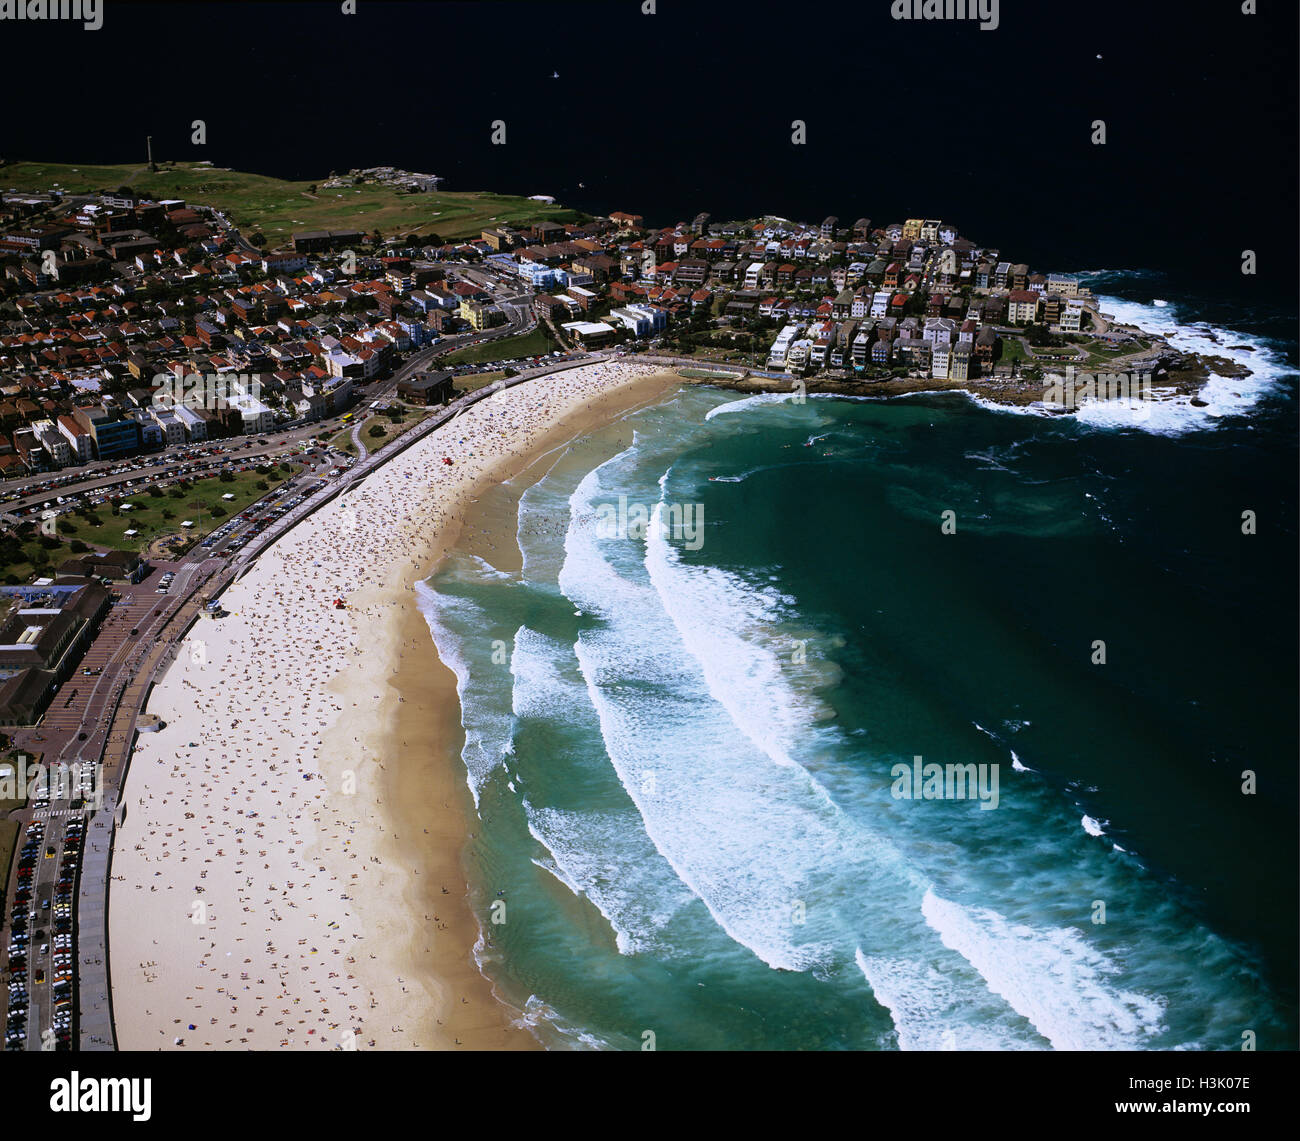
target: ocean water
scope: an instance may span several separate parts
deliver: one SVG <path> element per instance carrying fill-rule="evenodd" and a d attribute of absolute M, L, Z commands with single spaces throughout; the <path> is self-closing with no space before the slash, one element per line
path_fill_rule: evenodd
<path fill-rule="evenodd" d="M 1207 408 L 1096 409 L 1079 418 L 1001 409 L 961 395 L 793 401 L 691 387 L 558 454 L 520 496 L 518 573 L 456 551 L 419 590 L 436 644 L 458 679 L 465 736 L 463 762 L 478 818 L 469 858 L 483 930 L 482 966 L 549 1047 L 728 1049 L 1238 1049 L 1249 1032 L 1263 1049 L 1296 1048 L 1296 348 L 1272 324 L 1227 326 L 1135 278 L 1097 278 L 1108 313 L 1252 365 L 1254 377 L 1214 383 Z M 895 796 L 914 760 L 975 767 L 985 783 L 938 798 Z M 1256 512 L 1258 534 L 1242 535 L 1245 510 Z"/>

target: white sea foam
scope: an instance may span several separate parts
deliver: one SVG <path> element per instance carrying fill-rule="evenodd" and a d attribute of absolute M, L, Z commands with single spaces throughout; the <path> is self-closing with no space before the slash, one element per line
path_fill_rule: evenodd
<path fill-rule="evenodd" d="M 706 421 L 712 420 L 721 415 L 753 410 L 762 405 L 787 402 L 795 397 L 795 393 L 763 393 L 750 396 L 720 404 L 710 409 L 705 416 Z"/>
<path fill-rule="evenodd" d="M 860 947 L 855 950 L 855 959 L 877 1000 L 890 1012 L 901 1051 L 971 1050 L 1007 1050 L 1047 1048 L 1047 1043 L 1037 1035 L 1007 1024 L 1006 1012 L 991 996 L 974 994 L 966 980 L 956 980 L 929 963 L 883 956 L 867 956 Z"/>
<path fill-rule="evenodd" d="M 652 950 L 660 958 L 671 956 L 674 950 L 657 936 L 679 910 L 695 898 L 679 882 L 650 843 L 634 813 L 610 814 L 565 811 L 526 804 L 529 833 L 550 852 L 551 860 L 532 861 L 551 873 L 575 894 L 587 897 L 611 926 L 619 953 L 629 955 Z"/>
<path fill-rule="evenodd" d="M 534 993 L 526 1001 L 520 1018 L 513 1020 L 513 1026 L 536 1033 L 539 1028 L 546 1027 L 559 1036 L 562 1045 L 575 1050 L 610 1050 L 618 1048 L 611 1043 L 594 1034 L 571 1025 Z M 546 1045 L 555 1049 L 555 1043 L 547 1040 Z"/>
<path fill-rule="evenodd" d="M 513 719 L 498 711 L 506 707 L 505 701 L 490 693 L 478 692 L 485 675 L 474 676 L 461 639 L 453 627 L 475 621 L 473 614 L 478 608 L 463 600 L 439 593 L 425 583 L 417 582 L 415 588 L 417 603 L 429 627 L 440 658 L 454 672 L 465 738 L 462 755 L 466 768 L 467 780 L 476 808 L 479 802 L 480 790 L 491 774 L 512 751 Z"/>
<path fill-rule="evenodd" d="M 1099 837 L 1105 835 L 1103 823 L 1092 817 L 1090 815 L 1084 814 L 1081 821 L 1082 827 L 1087 834 L 1094 837 Z"/>
<path fill-rule="evenodd" d="M 1114 401 L 1086 401 L 1076 415 L 1080 422 L 1097 428 L 1134 427 L 1158 434 L 1173 434 L 1213 427 L 1222 416 L 1246 414 L 1292 370 L 1282 353 L 1260 338 L 1203 322 L 1188 324 L 1179 319 L 1180 308 L 1175 302 L 1161 306 L 1141 304 L 1102 294 L 1097 297 L 1100 311 L 1120 324 L 1132 325 L 1165 339 L 1174 349 L 1222 357 L 1251 370 L 1252 376 L 1233 378 L 1213 374 L 1198 395 L 1208 407 L 1193 407 L 1188 396 L 1136 403 L 1149 405 L 1149 415 L 1138 423 Z"/>
<path fill-rule="evenodd" d="M 1089 945 L 1075 928 L 1038 929 L 1010 921 L 992 910 L 967 908 L 927 891 L 921 908 L 928 924 L 938 933 L 945 946 L 959 953 L 982 975 L 990 990 L 1005 1000 L 1057 1049 L 1137 1049 L 1161 1031 L 1165 999 L 1113 987 L 1110 980 L 1121 968 L 1103 952 Z"/>
<path fill-rule="evenodd" d="M 571 657 L 570 646 L 522 625 L 515 633 L 510 658 L 510 670 L 513 677 L 512 710 L 516 717 L 554 718 L 564 720 L 582 712 L 590 712 L 585 691 L 563 676 L 560 670 L 560 662 L 563 657 Z"/>
<path fill-rule="evenodd" d="M 824 707 L 811 692 L 800 691 L 793 682 L 799 671 L 790 660 L 795 650 L 789 638 L 781 633 L 780 624 L 795 600 L 771 587 L 752 585 L 725 571 L 704 565 L 684 565 L 665 533 L 662 502 L 655 505 L 646 540 L 645 565 L 661 605 L 671 619 L 682 642 L 698 664 L 714 699 L 726 710 L 736 727 L 761 751 L 781 766 L 796 764 L 793 755 L 800 741 L 807 741 L 812 727 Z"/>
<path fill-rule="evenodd" d="M 761 393 L 722 403 L 710 409 L 705 415 L 704 420 L 710 421 L 721 415 L 752 411 L 769 404 L 794 403 L 800 405 L 809 400 L 863 400 L 872 398 L 846 394 L 830 393 L 783 393 Z"/>

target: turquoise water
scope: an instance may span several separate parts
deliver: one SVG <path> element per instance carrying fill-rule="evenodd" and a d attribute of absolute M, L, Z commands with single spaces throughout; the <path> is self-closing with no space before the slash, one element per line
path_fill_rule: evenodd
<path fill-rule="evenodd" d="M 1295 694 L 1294 372 L 1275 351 L 1251 387 L 1238 381 L 1219 420 L 1172 406 L 1136 428 L 992 410 L 958 396 L 792 402 L 692 387 L 555 456 L 519 500 L 520 574 L 455 552 L 422 593 L 436 644 L 458 675 L 466 737 L 463 760 L 480 819 L 470 855 L 485 932 L 484 967 L 548 1045 L 679 1048 L 1025 1049 L 1236 1048 L 1249 1030 L 1264 1048 L 1295 1047 Z M 938 798 L 896 796 L 913 759 L 973 767 L 983 781 Z M 1248 539 L 1239 530 L 1243 506 L 1270 523 Z M 1241 770 L 1258 773 L 1259 794 L 1241 795 Z"/>

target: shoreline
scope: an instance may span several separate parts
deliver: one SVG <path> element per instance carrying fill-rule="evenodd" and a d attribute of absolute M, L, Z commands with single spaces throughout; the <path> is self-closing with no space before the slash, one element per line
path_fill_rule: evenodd
<path fill-rule="evenodd" d="M 400 615 L 396 620 L 401 644 L 416 648 L 408 659 L 394 644 L 386 660 L 399 662 L 387 682 L 398 702 L 386 726 L 376 726 L 375 743 L 385 755 L 403 755 L 403 764 L 388 775 L 387 788 L 397 806 L 394 818 L 412 836 L 422 820 L 429 820 L 429 841 L 420 844 L 426 860 L 441 871 L 421 890 L 410 893 L 411 916 L 442 901 L 444 909 L 460 913 L 462 954 L 455 963 L 427 961 L 423 974 L 469 998 L 469 1003 L 454 1003 L 445 994 L 439 1004 L 448 1026 L 460 1032 L 450 1045 L 475 1049 L 540 1049 L 542 1043 L 523 1025 L 523 1012 L 503 996 L 476 958 L 485 937 L 469 898 L 473 887 L 464 861 L 476 816 L 461 760 L 464 737 L 456 675 L 441 657 L 413 589 L 402 593 Z M 532 446 L 506 454 L 479 479 L 461 489 L 464 517 L 441 529 L 414 577 L 420 582 L 430 577 L 450 551 L 459 547 L 480 555 L 502 570 L 516 570 L 523 564 L 512 525 L 507 544 L 490 544 L 476 525 L 487 521 L 485 513 L 515 512 L 522 488 L 512 491 L 507 502 L 484 503 L 486 493 L 526 474 L 612 418 L 657 401 L 681 385 L 679 379 L 656 371 L 557 416 Z M 418 930 L 412 932 L 407 952 L 414 963 L 430 952 L 418 948 Z M 477 1018 L 460 1006 L 491 1005 L 487 1018 Z M 422 734 L 425 745 L 417 767 L 410 744 Z M 444 897 L 441 888 L 452 881 L 460 885 Z"/>
<path fill-rule="evenodd" d="M 122 797 L 129 810 L 115 840 L 111 945 L 118 1042 L 122 1049 L 407 1048 L 539 1048 L 517 1012 L 498 999 L 473 955 L 481 937 L 462 860 L 473 821 L 458 749 L 462 730 L 453 674 L 438 658 L 414 590 L 456 542 L 478 496 L 616 414 L 666 394 L 682 382 L 659 367 L 604 361 L 501 391 L 434 431 L 280 538 L 224 596 L 226 618 L 201 622 L 191 633 L 190 647 L 157 683 L 147 705 L 168 723 L 162 733 L 141 735 Z"/>

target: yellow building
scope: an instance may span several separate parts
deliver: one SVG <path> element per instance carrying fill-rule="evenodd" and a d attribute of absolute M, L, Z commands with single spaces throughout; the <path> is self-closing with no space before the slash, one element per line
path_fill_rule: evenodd
<path fill-rule="evenodd" d="M 919 240 L 924 223 L 923 219 L 914 218 L 905 220 L 902 236 L 903 240 Z"/>
<path fill-rule="evenodd" d="M 494 304 L 486 303 L 466 297 L 461 299 L 458 313 L 460 317 L 468 322 L 475 330 L 480 331 L 504 323 L 505 316 L 501 309 Z"/>
<path fill-rule="evenodd" d="M 964 381 L 969 379 L 970 351 L 963 345 L 958 345 L 954 349 L 950 359 L 949 372 L 949 379 L 955 381 Z"/>

